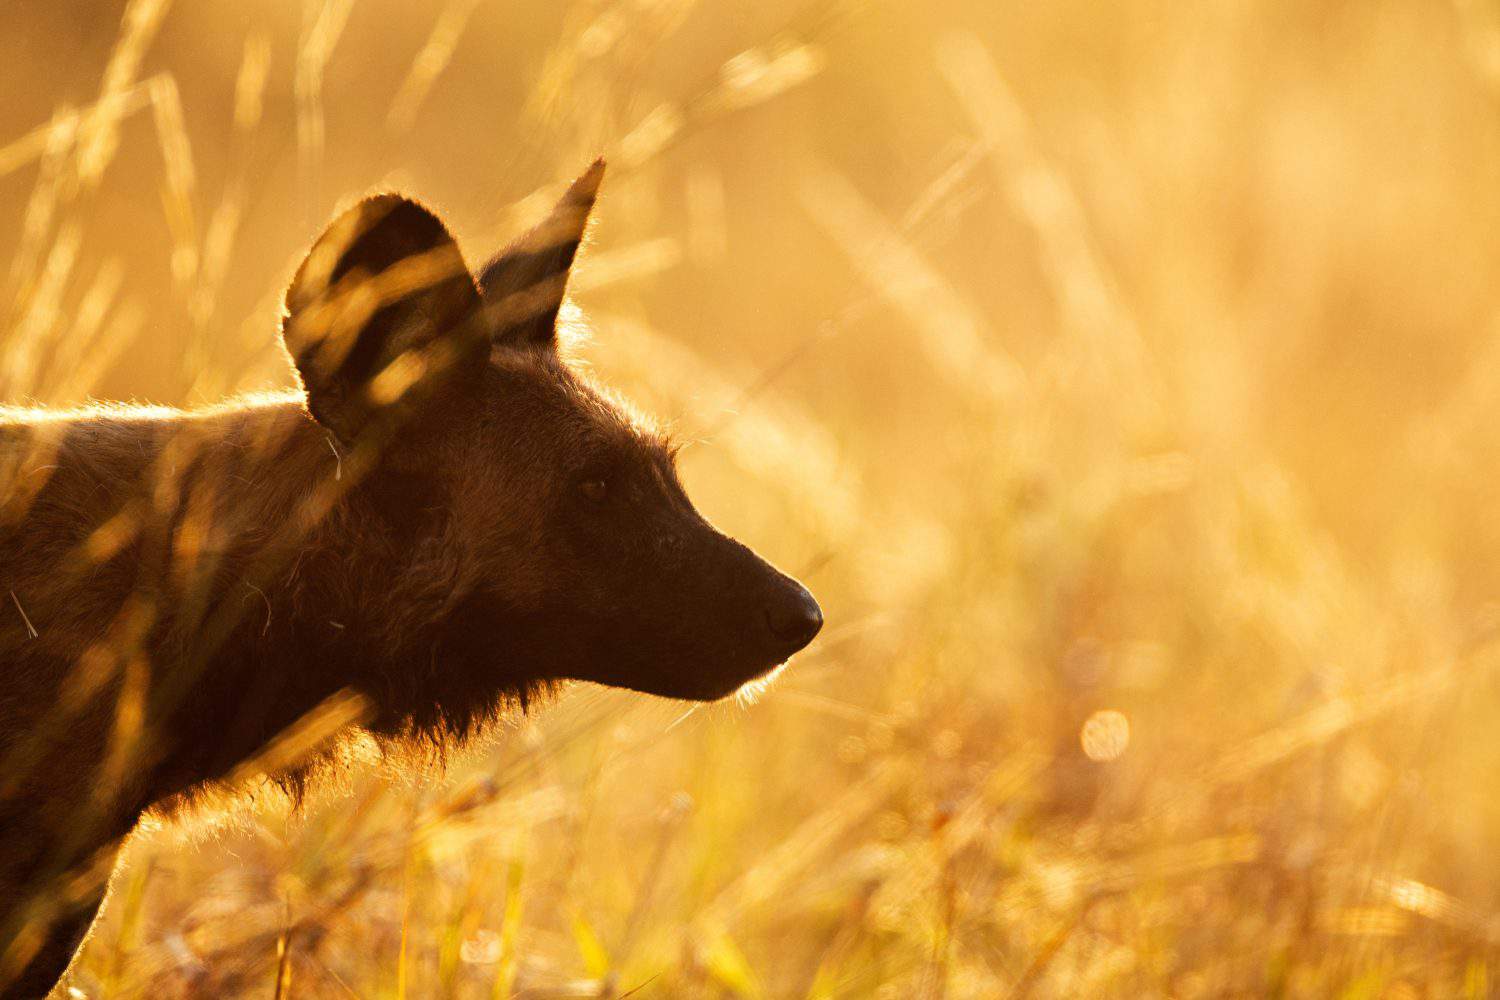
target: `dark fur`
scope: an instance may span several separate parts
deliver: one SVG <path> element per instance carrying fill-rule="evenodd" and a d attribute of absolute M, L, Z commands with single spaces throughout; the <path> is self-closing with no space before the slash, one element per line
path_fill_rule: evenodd
<path fill-rule="evenodd" d="M 285 730 L 339 692 L 354 692 L 370 707 L 363 725 L 380 738 L 452 745 L 564 679 L 584 679 L 682 698 L 718 698 L 773 667 L 808 642 L 822 620 L 806 591 L 709 526 L 693 509 L 677 480 L 669 445 L 571 370 L 556 351 L 556 310 L 600 178 L 598 165 L 572 188 L 548 221 L 473 278 L 447 231 L 427 209 L 392 195 L 365 201 L 339 219 L 309 256 L 289 289 L 285 340 L 306 391 L 190 413 L 105 407 L 60 414 L 16 410 L 0 418 L 0 952 L 0 996 L 38 995 L 56 982 L 98 906 L 114 850 L 144 812 L 234 774 Z M 295 787 L 305 776 L 305 755 L 276 776 Z"/>

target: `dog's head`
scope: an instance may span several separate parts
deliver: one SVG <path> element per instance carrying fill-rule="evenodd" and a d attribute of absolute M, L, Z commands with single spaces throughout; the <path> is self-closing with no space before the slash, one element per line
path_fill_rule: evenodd
<path fill-rule="evenodd" d="M 308 410 L 371 475 L 397 478 L 427 513 L 425 534 L 412 538 L 415 572 L 436 564 L 452 575 L 467 650 L 494 648 L 498 684 L 520 672 L 530 679 L 579 678 L 669 697 L 717 699 L 775 668 L 808 644 L 823 625 L 820 608 L 806 588 L 709 524 L 695 509 L 678 479 L 672 445 L 633 410 L 571 367 L 558 352 L 558 313 L 604 170 L 599 162 L 573 184 L 545 221 L 474 273 L 440 219 L 405 196 L 385 195 L 366 199 L 336 219 L 311 250 L 288 291 L 284 340 L 306 390 Z"/>

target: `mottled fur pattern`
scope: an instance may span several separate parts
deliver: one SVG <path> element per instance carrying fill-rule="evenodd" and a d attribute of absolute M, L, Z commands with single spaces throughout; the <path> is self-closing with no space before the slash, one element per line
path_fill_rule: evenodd
<path fill-rule="evenodd" d="M 257 767 L 296 791 L 329 742 L 261 762 L 279 736 L 332 704 L 364 706 L 358 722 L 380 740 L 448 748 L 570 678 L 677 697 L 717 698 L 775 667 L 813 638 L 822 617 L 807 591 L 704 522 L 681 489 L 668 442 L 570 368 L 557 349 L 557 312 L 603 169 L 598 164 L 569 190 L 548 220 L 474 276 L 436 215 L 399 195 L 370 198 L 341 215 L 313 248 L 288 290 L 284 340 L 303 389 L 194 411 L 103 406 L 74 411 L 0 410 L 0 927 L 0 996 L 40 995 L 58 979 L 98 907 L 114 850 L 143 814 Z"/>

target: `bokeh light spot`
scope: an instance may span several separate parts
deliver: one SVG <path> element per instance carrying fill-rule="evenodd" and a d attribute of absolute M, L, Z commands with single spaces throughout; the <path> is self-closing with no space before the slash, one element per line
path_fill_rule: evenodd
<path fill-rule="evenodd" d="M 1108 762 L 1118 759 L 1127 749 L 1130 739 L 1130 726 L 1127 717 L 1121 712 L 1111 709 L 1096 711 L 1085 722 L 1080 733 L 1080 742 L 1085 755 L 1091 760 L 1098 762 Z"/>

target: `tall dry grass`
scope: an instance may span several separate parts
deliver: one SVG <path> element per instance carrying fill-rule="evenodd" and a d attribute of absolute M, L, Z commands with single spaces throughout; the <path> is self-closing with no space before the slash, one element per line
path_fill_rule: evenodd
<path fill-rule="evenodd" d="M 405 186 L 443 209 L 477 257 L 530 219 L 557 183 L 603 150 L 616 164 L 575 289 L 597 332 L 583 359 L 679 424 L 689 485 L 710 515 L 807 579 L 829 611 L 826 635 L 759 702 L 697 708 L 582 687 L 438 776 L 391 774 L 374 761 L 294 814 L 269 796 L 136 838 L 76 982 L 87 996 L 472 997 L 1485 997 L 1500 992 L 1500 821 L 1497 663 L 1500 247 L 1500 12 L 1488 0 L 1220 3 L 886 4 L 629 0 L 184 4 L 131 0 L 121 12 L 81 3 L 0 7 L 1 400 L 59 405 L 95 396 L 191 404 L 290 381 L 273 340 L 280 285 L 339 200 L 376 186 Z"/>

